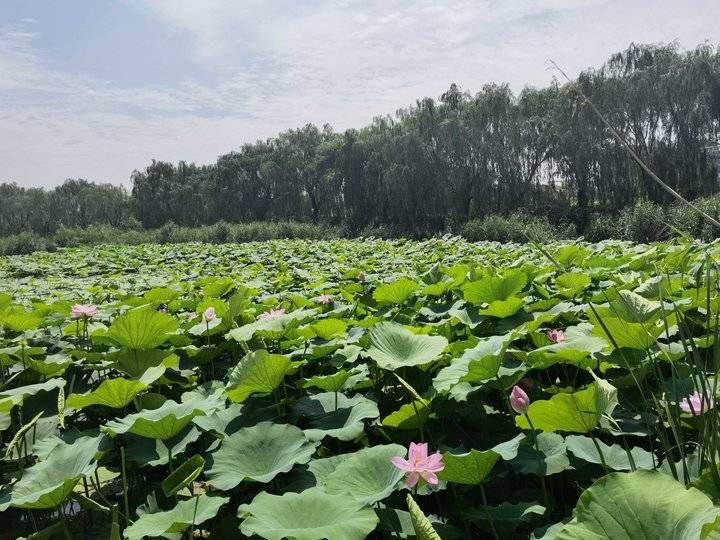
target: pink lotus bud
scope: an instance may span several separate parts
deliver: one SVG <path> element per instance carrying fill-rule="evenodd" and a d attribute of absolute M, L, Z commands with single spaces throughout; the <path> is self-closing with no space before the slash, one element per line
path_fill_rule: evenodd
<path fill-rule="evenodd" d="M 208 307 L 203 313 L 203 318 L 206 323 L 208 323 L 212 321 L 216 318 L 216 313 L 214 308 L 212 307 Z"/>
<path fill-rule="evenodd" d="M 548 331 L 546 335 L 549 340 L 555 343 L 560 343 L 566 341 L 566 337 L 562 329 L 553 329 Z"/>
<path fill-rule="evenodd" d="M 519 386 L 515 385 L 512 390 L 510 396 L 510 403 L 512 408 L 516 413 L 521 414 L 525 413 L 528 409 L 530 402 L 528 395 Z"/>

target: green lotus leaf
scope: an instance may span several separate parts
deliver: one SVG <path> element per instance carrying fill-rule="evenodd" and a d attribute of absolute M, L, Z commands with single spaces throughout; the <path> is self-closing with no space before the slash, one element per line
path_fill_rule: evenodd
<path fill-rule="evenodd" d="M 321 339 L 328 340 L 345 336 L 349 324 L 342 320 L 333 318 L 324 318 L 326 319 L 321 319 L 310 325 L 310 327 L 314 334 Z"/>
<path fill-rule="evenodd" d="M 373 293 L 373 299 L 377 302 L 393 304 L 401 304 L 408 300 L 415 292 L 420 287 L 418 283 L 408 278 L 403 277 L 391 283 L 380 284 Z"/>
<path fill-rule="evenodd" d="M 60 375 L 65 372 L 66 368 L 72 364 L 72 360 L 67 354 L 54 354 L 46 356 L 44 359 L 36 359 L 31 357 L 27 359 L 27 364 L 29 368 L 39 373 L 46 378 Z"/>
<path fill-rule="evenodd" d="M 603 317 L 599 321 L 593 314 L 589 317 L 594 323 L 593 334 L 604 338 L 616 348 L 625 348 L 643 350 L 648 349 L 656 343 L 659 337 L 664 331 L 664 326 L 661 320 L 653 323 L 631 323 L 615 317 Z"/>
<path fill-rule="evenodd" d="M 498 453 L 492 450 L 481 451 L 473 449 L 469 452 L 464 454 L 454 454 L 447 452 L 443 454 L 443 462 L 445 466 L 444 470 L 438 473 L 438 478 L 445 481 L 453 483 L 475 485 L 483 483 L 496 463 L 502 457 Z"/>
<path fill-rule="evenodd" d="M 571 364 L 583 369 L 596 368 L 599 360 L 594 359 L 593 355 L 602 351 L 610 345 L 604 338 L 591 335 L 592 327 L 584 323 L 584 325 L 569 327 L 565 332 L 566 340 L 541 347 L 530 352 L 527 356 L 525 363 L 535 369 L 544 369 L 556 364 Z"/>
<path fill-rule="evenodd" d="M 177 320 L 167 314 L 146 308 L 131 310 L 115 319 L 112 323 L 105 336 L 118 345 L 132 349 L 152 349 L 164 343 L 177 328 L 178 324 Z"/>
<path fill-rule="evenodd" d="M 343 460 L 338 463 L 335 469 L 323 479 L 323 490 L 331 494 L 342 495 L 362 503 L 371 504 L 384 499 L 395 491 L 404 473 L 392 464 L 391 458 L 397 456 L 406 456 L 406 449 L 400 445 L 393 444 L 389 445 L 379 445 L 363 449 L 353 454 L 345 455 Z"/>
<path fill-rule="evenodd" d="M 11 389 L 7 389 L 0 392 L 0 412 L 5 413 L 9 412 L 13 406 L 21 404 L 25 398 L 44 392 L 49 392 L 58 388 L 64 387 L 66 383 L 65 379 L 58 378 L 54 378 L 42 383 L 23 386 Z"/>
<path fill-rule="evenodd" d="M 247 479 L 264 483 L 269 482 L 279 474 L 289 472 L 294 465 L 308 463 L 319 443 L 310 443 L 300 429 L 291 425 L 262 422 L 254 426 L 241 429 L 231 435 L 224 438 L 218 450 L 213 453 L 209 459 L 210 468 L 205 472 L 209 483 L 217 489 L 230 490 Z"/>
<path fill-rule="evenodd" d="M 350 377 L 350 373 L 343 369 L 341 369 L 334 373 L 334 374 L 322 376 L 315 376 L 305 381 L 302 388 L 319 388 L 327 392 L 333 392 L 338 391 L 343 388 L 344 385 Z"/>
<path fill-rule="evenodd" d="M 570 394 L 564 393 L 556 394 L 549 400 L 539 400 L 531 403 L 527 413 L 534 428 L 549 432 L 560 431 L 586 433 L 594 429 L 598 424 L 602 415 L 606 410 L 614 398 L 613 387 L 607 388 L 597 381 L 586 389 Z M 525 415 L 517 415 L 515 420 L 517 425 L 524 429 L 530 429 L 530 425 Z M 612 395 L 608 396 L 609 391 Z"/>
<path fill-rule="evenodd" d="M 243 534 L 249 536 L 256 535 L 267 540 L 282 540 L 286 538 L 297 540 L 317 540 L 321 539 L 344 540 L 363 540 L 374 530 L 378 522 L 377 515 L 369 507 L 349 498 L 328 494 L 316 488 L 312 488 L 299 493 L 286 493 L 281 496 L 273 495 L 263 492 L 257 495 L 250 504 L 240 505 L 238 513 L 243 520 L 240 529 Z"/>
<path fill-rule="evenodd" d="M 92 473 L 95 469 L 93 463 L 103 437 L 79 437 L 71 444 L 67 444 L 62 441 L 58 442 L 47 457 L 25 471 L 21 479 L 14 485 L 9 493 L 9 499 L 5 501 L 0 501 L 0 506 L 4 502 L 13 507 L 31 509 L 46 509 L 55 508 L 59 505 L 69 496 L 80 479 Z"/>
<path fill-rule="evenodd" d="M 239 342 L 246 342 L 251 340 L 257 332 L 266 333 L 272 336 L 278 337 L 291 328 L 295 328 L 302 322 L 311 318 L 315 313 L 313 310 L 301 309 L 275 317 L 266 319 L 260 319 L 253 322 L 231 330 L 225 335 L 226 340 L 232 339 Z"/>
<path fill-rule="evenodd" d="M 190 499 L 178 502 L 176 506 L 170 510 L 143 514 L 131 525 L 125 529 L 124 536 L 126 540 L 141 540 L 145 538 L 165 536 L 182 533 L 192 525 L 198 525 L 216 516 L 220 508 L 229 501 L 229 497 L 219 497 L 202 494 Z"/>
<path fill-rule="evenodd" d="M 659 319 L 661 315 L 662 306 L 659 301 L 649 300 L 634 292 L 627 290 L 614 290 L 606 292 L 605 296 L 609 301 L 609 305 L 596 308 L 601 316 L 608 316 L 621 319 L 625 322 L 643 324 L 649 324 Z"/>
<path fill-rule="evenodd" d="M 628 473 L 612 473 L 601 478 L 582 493 L 575 510 L 575 517 L 553 537 L 559 540 L 586 540 L 590 538 L 611 538 L 615 540 L 642 540 L 708 538 L 703 532 L 703 526 L 714 522 L 720 515 L 720 508 L 714 506 L 710 498 L 695 488 L 686 488 L 670 476 L 658 471 L 636 471 Z"/>
<path fill-rule="evenodd" d="M 428 403 L 423 400 L 414 400 L 412 403 L 404 404 L 397 410 L 385 417 L 382 421 L 383 426 L 406 430 L 418 429 L 427 422 L 429 415 L 429 410 Z"/>
<path fill-rule="evenodd" d="M 71 394 L 66 398 L 65 405 L 70 408 L 81 409 L 93 405 L 100 405 L 117 409 L 123 408 L 131 402 L 137 394 L 147 389 L 147 385 L 140 381 L 125 379 L 120 377 L 118 378 L 104 380 L 95 390 L 85 394 Z"/>
<path fill-rule="evenodd" d="M 15 305 L 5 308 L 0 314 L 0 326 L 2 326 L 16 332 L 24 332 L 38 328 L 44 322 L 45 318 L 42 314 L 35 311 L 27 311 L 24 307 Z"/>
<path fill-rule="evenodd" d="M 504 300 L 497 300 L 489 303 L 487 307 L 479 310 L 478 313 L 483 316 L 501 318 L 505 318 L 513 316 L 521 310 L 525 304 L 524 299 L 517 297 L 511 297 Z"/>
<path fill-rule="evenodd" d="M 508 467 L 521 474 L 531 474 L 539 476 L 546 476 L 560 473 L 571 468 L 570 461 L 567 454 L 567 450 L 564 438 L 559 433 L 541 432 L 537 434 L 537 440 L 533 441 L 527 437 L 521 436 L 501 445 L 496 446 L 492 449 L 501 454 L 506 462 Z M 512 443 L 516 443 L 516 447 L 511 451 Z"/>
<path fill-rule="evenodd" d="M 447 338 L 440 336 L 416 335 L 398 323 L 384 322 L 376 325 L 369 331 L 370 347 L 365 353 L 375 361 L 380 368 L 390 370 L 395 370 L 403 367 L 425 365 L 437 359 L 448 344 Z"/>
<path fill-rule="evenodd" d="M 568 298 L 572 298 L 576 296 L 591 284 L 592 280 L 588 274 L 581 272 L 569 272 L 559 275 L 556 279 L 555 284 L 561 296 Z"/>
<path fill-rule="evenodd" d="M 113 367 L 133 378 L 143 376 L 149 369 L 161 366 L 169 368 L 177 368 L 179 361 L 179 357 L 175 354 L 168 350 L 151 349 L 143 350 L 123 348 L 118 351 L 108 354 L 108 359 L 114 362 Z"/>
<path fill-rule="evenodd" d="M 653 459 L 653 454 L 639 447 L 632 448 L 629 456 L 627 451 L 623 446 L 616 444 L 610 446 L 599 440 L 595 440 L 601 451 L 599 452 L 591 437 L 571 435 L 564 439 L 568 450 L 578 458 L 591 463 L 600 464 L 604 463 L 610 469 L 617 471 L 632 470 L 631 456 L 636 468 L 641 469 L 653 469 L 658 461 Z"/>
<path fill-rule="evenodd" d="M 488 379 L 496 377 L 506 350 L 513 338 L 513 333 L 483 338 L 473 347 L 465 350 L 460 358 L 454 359 L 450 365 L 440 370 L 433 381 L 433 387 L 439 392 L 446 392 L 459 383 L 469 374 L 471 363 L 473 367 L 473 375 L 469 379 L 475 381 Z"/>
<path fill-rule="evenodd" d="M 494 302 L 507 300 L 521 292 L 528 285 L 528 276 L 523 270 L 511 270 L 500 276 L 492 276 L 484 277 L 479 280 L 470 282 L 463 288 L 464 299 L 469 302 L 475 305 L 490 304 Z"/>
<path fill-rule="evenodd" d="M 414 531 L 417 540 L 441 540 L 441 538 L 432 525 L 429 519 L 425 516 L 420 508 L 409 493 L 406 500 Z"/>
<path fill-rule="evenodd" d="M 344 441 L 353 440 L 364 432 L 364 419 L 373 419 L 379 416 L 378 406 L 372 401 L 360 395 L 350 398 L 340 393 L 329 392 L 303 397 L 295 405 L 295 412 L 297 416 L 310 418 L 309 426 L 305 431 L 307 438 L 312 441 L 319 441 L 328 436 Z"/>
<path fill-rule="evenodd" d="M 285 375 L 290 371 L 292 364 L 291 360 L 286 356 L 277 354 L 271 354 L 264 350 L 257 350 L 249 353 L 229 372 L 226 393 L 231 402 L 242 403 L 251 395 L 257 393 L 271 393 L 280 386 Z"/>
<path fill-rule="evenodd" d="M 186 426 L 190 424 L 194 417 L 210 413 L 214 410 L 199 400 L 181 403 L 169 400 L 160 407 L 152 410 L 144 410 L 107 423 L 102 429 L 114 435 L 126 433 L 130 433 L 152 439 L 167 440 L 181 432 Z"/>
<path fill-rule="evenodd" d="M 175 469 L 161 484 L 162 490 L 166 497 L 170 497 L 193 482 L 203 471 L 205 464 L 205 460 L 199 455 L 195 455 L 188 459 L 180 466 Z"/>

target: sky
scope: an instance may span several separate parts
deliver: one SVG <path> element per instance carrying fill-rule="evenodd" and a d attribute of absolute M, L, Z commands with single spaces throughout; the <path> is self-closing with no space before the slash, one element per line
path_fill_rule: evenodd
<path fill-rule="evenodd" d="M 609 56 L 632 43 L 677 43 L 688 49 L 705 42 L 720 45 L 720 0 L 711 0 L 202 0 L 0 0 L 0 182 L 11 181 L 23 186 L 55 186 L 72 177 L 129 186 L 131 173 L 155 160 L 209 163 L 242 145 L 309 123 L 330 124 L 337 130 L 367 125 L 375 115 L 391 114 L 425 96 L 437 98 L 453 82 L 474 93 L 487 83 L 509 83 L 514 90 L 549 84 L 556 75 L 547 62 L 554 59 L 571 77 L 587 67 L 599 67 Z"/>

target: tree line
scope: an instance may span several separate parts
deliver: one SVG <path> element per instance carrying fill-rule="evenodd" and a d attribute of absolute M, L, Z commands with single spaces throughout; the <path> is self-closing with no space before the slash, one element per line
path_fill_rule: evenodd
<path fill-rule="evenodd" d="M 643 200 L 666 205 L 669 197 L 635 164 L 581 97 L 580 90 L 590 98 L 642 159 L 669 185 L 689 199 L 716 193 L 718 186 L 716 162 L 720 117 L 720 49 L 707 44 L 685 51 L 671 45 L 633 45 L 611 57 L 602 67 L 582 72 L 575 80 L 514 92 L 505 84 L 489 84 L 473 95 L 454 84 L 436 100 L 425 98 L 391 116 L 376 117 L 369 126 L 337 133 L 329 126 L 306 125 L 221 155 L 213 165 L 154 161 L 131 175 L 132 189 L 72 179 L 52 190 L 0 185 L 0 235 L 26 230 L 46 234 L 61 226 L 84 226 L 95 223 L 156 228 L 170 222 L 191 227 L 219 222 L 290 221 L 343 225 L 352 234 L 382 224 L 406 234 L 425 234 L 448 229 L 483 216 L 521 212 L 575 224 L 582 233 L 593 214 L 612 214 Z"/>

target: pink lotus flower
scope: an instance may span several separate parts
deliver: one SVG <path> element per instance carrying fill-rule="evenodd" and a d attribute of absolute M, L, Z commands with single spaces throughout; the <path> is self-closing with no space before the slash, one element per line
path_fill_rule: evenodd
<path fill-rule="evenodd" d="M 97 315 L 98 311 L 97 307 L 94 305 L 78 304 L 74 304 L 71 309 L 71 316 L 73 319 L 84 318 L 88 318 Z"/>
<path fill-rule="evenodd" d="M 257 320 L 267 320 L 277 318 L 285 314 L 286 312 L 284 308 L 280 308 L 278 309 L 272 309 L 257 316 Z"/>
<path fill-rule="evenodd" d="M 324 305 L 328 305 L 332 303 L 333 301 L 333 297 L 329 295 L 325 294 L 323 294 L 313 298 L 314 302 L 318 304 Z"/>
<path fill-rule="evenodd" d="M 524 390 L 519 386 L 515 385 L 512 390 L 510 396 L 510 403 L 512 408 L 516 413 L 520 414 L 524 414 L 528 409 L 530 403 L 530 399 Z"/>
<path fill-rule="evenodd" d="M 203 313 L 203 318 L 206 323 L 208 323 L 212 321 L 217 318 L 216 313 L 214 307 L 208 307 Z"/>
<path fill-rule="evenodd" d="M 548 331 L 546 335 L 549 340 L 555 343 L 560 343 L 566 341 L 566 337 L 563 330 L 559 329 L 553 329 Z"/>
<path fill-rule="evenodd" d="M 696 391 L 682 400 L 679 404 L 680 409 L 684 412 L 697 416 L 714 407 L 714 401 L 712 396 L 701 394 Z"/>
<path fill-rule="evenodd" d="M 429 484 L 434 485 L 438 484 L 438 479 L 436 473 L 442 471 L 444 467 L 441 454 L 436 452 L 428 457 L 428 447 L 427 443 L 410 443 L 407 460 L 399 456 L 391 458 L 392 464 L 397 468 L 405 472 L 405 478 L 407 486 L 411 488 L 415 487 L 421 477 Z"/>

